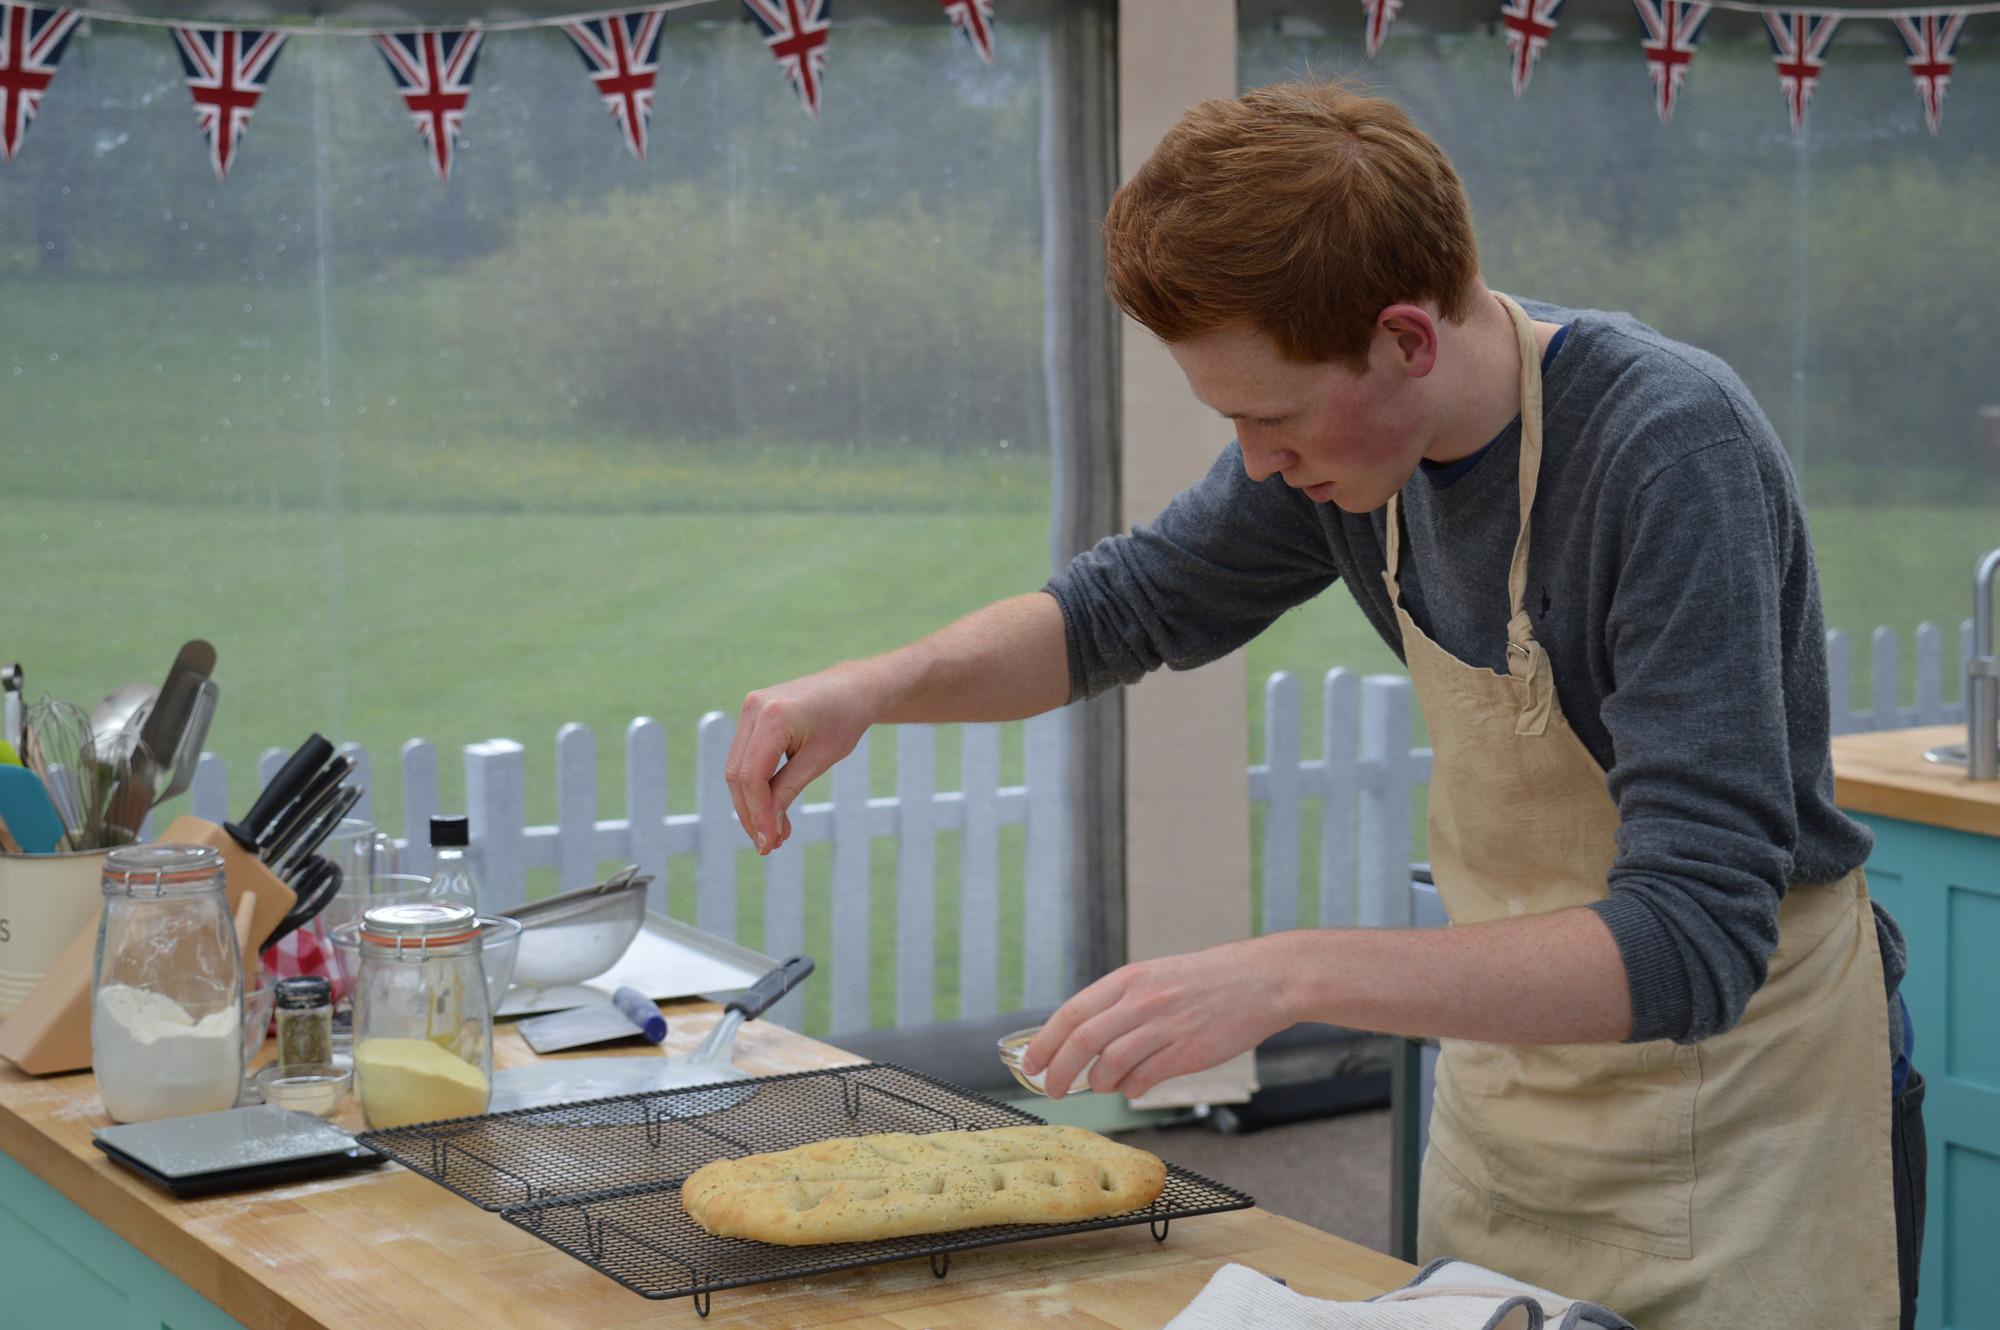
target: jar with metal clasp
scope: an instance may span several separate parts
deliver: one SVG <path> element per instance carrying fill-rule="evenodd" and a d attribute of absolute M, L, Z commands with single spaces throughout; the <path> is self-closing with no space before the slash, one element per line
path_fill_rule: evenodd
<path fill-rule="evenodd" d="M 379 1130 L 419 1122 L 478 1115 L 486 1111 L 490 1098 L 492 1071 L 492 1018 L 481 960 L 481 937 L 473 909 L 436 900 L 383 906 L 365 911 L 360 931 L 354 1018 L 355 1090 L 370 1128 Z"/>
<path fill-rule="evenodd" d="M 244 1052 L 242 960 L 226 899 L 223 859 L 215 849 L 203 846 L 151 844 L 117 848 L 107 856 L 101 877 L 102 910 L 95 946 L 91 1032 L 93 1067 L 106 1112 L 116 1121 L 130 1123 L 222 1110 L 236 1104 L 242 1084 Z"/>

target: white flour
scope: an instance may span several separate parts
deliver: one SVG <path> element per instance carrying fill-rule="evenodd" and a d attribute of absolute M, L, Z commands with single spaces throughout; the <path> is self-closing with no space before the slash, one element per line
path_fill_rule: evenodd
<path fill-rule="evenodd" d="M 92 1026 L 93 1061 L 100 1094 L 108 1114 L 117 1122 L 138 1122 L 231 1108 L 239 1095 L 242 1071 L 242 1015 L 239 1001 L 196 1022 L 179 1004 L 163 994 L 114 983 L 97 993 Z"/>

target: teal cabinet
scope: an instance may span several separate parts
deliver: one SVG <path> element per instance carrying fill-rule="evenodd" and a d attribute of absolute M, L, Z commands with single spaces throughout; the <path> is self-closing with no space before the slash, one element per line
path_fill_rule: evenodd
<path fill-rule="evenodd" d="M 4 1153 L 0 1153 L 0 1291 L 0 1325 L 20 1330 L 243 1330 L 238 1323 Z"/>
<path fill-rule="evenodd" d="M 1929 1158 L 1927 1223 L 1920 1279 L 1918 1330 L 1986 1330 L 2000 1325 L 2000 839 L 1874 815 L 1851 814 L 1874 830 L 1877 844 L 1867 866 L 1870 893 L 1894 915 L 1908 939 L 1909 969 L 1903 987 L 1916 1032 L 1914 1064 L 1928 1082 L 1925 1111 Z"/>

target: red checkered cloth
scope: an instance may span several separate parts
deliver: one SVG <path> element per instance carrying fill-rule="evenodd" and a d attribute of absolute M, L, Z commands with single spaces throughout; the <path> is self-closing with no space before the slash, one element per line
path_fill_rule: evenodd
<path fill-rule="evenodd" d="M 261 954 L 262 969 L 276 979 L 303 976 L 323 976 L 332 983 L 332 997 L 336 1002 L 347 995 L 348 987 L 332 948 L 315 924 L 309 922 L 305 927 L 293 930 Z"/>

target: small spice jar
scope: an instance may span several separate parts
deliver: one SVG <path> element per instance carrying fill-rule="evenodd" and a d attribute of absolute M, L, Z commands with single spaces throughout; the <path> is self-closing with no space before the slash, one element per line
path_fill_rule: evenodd
<path fill-rule="evenodd" d="M 332 1062 L 332 1014 L 330 981 L 322 976 L 302 976 L 281 979 L 275 987 L 278 1066 L 285 1067 Z"/>

